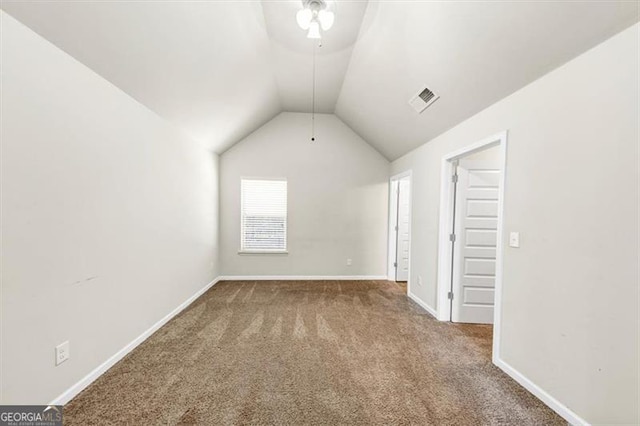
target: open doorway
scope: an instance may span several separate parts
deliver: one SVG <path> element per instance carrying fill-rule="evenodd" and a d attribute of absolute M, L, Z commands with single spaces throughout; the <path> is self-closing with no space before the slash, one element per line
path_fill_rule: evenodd
<path fill-rule="evenodd" d="M 389 225 L 389 260 L 388 271 L 389 279 L 395 281 L 408 291 L 410 276 L 411 220 L 411 171 L 394 176 L 390 180 L 390 212 L 389 216 L 390 220 Z"/>
<path fill-rule="evenodd" d="M 497 246 L 498 210 L 501 168 L 499 147 L 494 146 L 462 157 L 453 161 L 453 183 L 454 201 L 452 219 L 452 268 L 450 292 L 450 320 L 454 322 L 493 324 Z"/>
<path fill-rule="evenodd" d="M 502 268 L 503 206 L 506 158 L 506 131 L 447 155 L 442 160 L 438 286 L 438 320 L 479 324 L 494 324 L 494 357 L 499 339 L 499 332 Z"/>

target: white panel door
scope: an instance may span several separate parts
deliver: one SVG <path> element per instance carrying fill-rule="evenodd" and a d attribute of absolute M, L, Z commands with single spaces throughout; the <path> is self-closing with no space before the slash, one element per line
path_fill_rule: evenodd
<path fill-rule="evenodd" d="M 398 224 L 396 258 L 397 267 L 396 268 L 396 281 L 408 281 L 410 234 L 409 212 L 410 206 L 410 178 L 404 178 L 398 182 Z"/>
<path fill-rule="evenodd" d="M 492 155 L 479 155 L 459 160 L 457 169 L 458 179 L 456 190 L 455 223 L 455 238 L 453 256 L 453 271 L 452 288 L 453 292 L 452 309 L 452 321 L 471 323 L 493 323 L 498 212 L 498 205 L 500 174 L 499 160 Z"/>

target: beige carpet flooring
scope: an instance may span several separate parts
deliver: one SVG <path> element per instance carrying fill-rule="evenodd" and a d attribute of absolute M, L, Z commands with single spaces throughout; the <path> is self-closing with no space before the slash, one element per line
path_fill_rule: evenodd
<path fill-rule="evenodd" d="M 491 326 L 461 325 L 438 322 L 407 298 L 402 287 L 394 282 L 378 281 L 239 281 L 219 283 L 97 380 L 64 407 L 65 425 L 137 425 L 194 424 L 211 425 L 244 424 L 271 425 L 542 425 L 565 424 L 558 416 L 491 363 Z"/>

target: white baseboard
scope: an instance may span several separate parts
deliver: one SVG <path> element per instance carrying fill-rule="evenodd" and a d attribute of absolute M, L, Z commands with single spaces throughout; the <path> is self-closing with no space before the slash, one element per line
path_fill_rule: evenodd
<path fill-rule="evenodd" d="M 549 394 L 507 363 L 501 359 L 494 356 L 493 363 L 526 389 L 538 398 L 573 426 L 588 426 L 589 423 Z"/>
<path fill-rule="evenodd" d="M 83 390 L 115 364 L 144 341 L 155 332 L 183 310 L 218 282 L 220 281 L 220 276 L 206 285 L 164 317 L 104 362 L 49 403 L 49 405 L 64 405 Z"/>
<path fill-rule="evenodd" d="M 424 309 L 432 316 L 437 319 L 437 314 L 436 310 L 435 310 L 429 306 L 415 295 L 409 291 L 408 296 L 411 299 Z"/>
<path fill-rule="evenodd" d="M 260 275 L 252 276 L 249 275 L 245 276 L 223 276 L 219 277 L 219 281 L 251 281 L 274 280 L 387 280 L 387 275 L 371 276 L 360 276 L 356 275 L 342 276 L 308 276 L 286 275 L 282 275 L 264 276 Z"/>
<path fill-rule="evenodd" d="M 213 286 L 220 281 L 255 280 L 387 280 L 388 276 L 219 276 L 209 283 L 140 335 L 68 389 L 50 402 L 49 405 L 64 405 L 88 386 L 165 324 L 182 311 Z M 571 424 L 575 426 L 589 426 L 588 422 L 583 419 L 500 358 L 494 358 L 493 363 L 543 402 Z M 408 293 L 408 297 L 414 301 L 436 319 L 437 312 L 412 293 Z"/>
<path fill-rule="evenodd" d="M 497 366 L 521 385 L 562 417 L 573 426 L 589 426 L 589 423 L 583 419 L 530 380 L 500 358 L 494 357 L 493 362 Z M 432 308 L 415 295 L 409 292 L 408 297 L 414 301 L 435 318 L 438 319 L 437 311 Z"/>

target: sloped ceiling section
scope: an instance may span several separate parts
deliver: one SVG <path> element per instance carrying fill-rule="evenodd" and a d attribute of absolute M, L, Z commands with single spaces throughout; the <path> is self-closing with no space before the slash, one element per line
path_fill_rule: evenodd
<path fill-rule="evenodd" d="M 1 8 L 145 105 L 215 151 L 221 152 L 282 111 L 278 89 L 271 64 L 270 41 L 267 34 L 260 2 L 118 1 L 72 1 L 20 2 L 4 1 Z"/>
<path fill-rule="evenodd" d="M 336 21 L 332 29 L 324 33 L 320 48 L 317 41 L 306 38 L 306 32 L 299 28 L 295 19 L 296 12 L 301 9 L 301 0 L 283 1 L 262 0 L 267 31 L 272 45 L 272 55 L 277 84 L 281 97 L 283 109 L 290 112 L 307 112 L 311 110 L 313 79 L 313 53 L 315 49 L 316 77 L 315 90 L 316 94 L 315 107 L 319 113 L 333 113 L 351 57 L 353 46 L 356 41 L 367 4 L 367 1 L 345 1 L 333 2 L 336 12 Z"/>
<path fill-rule="evenodd" d="M 639 3 L 627 1 L 579 2 L 397 1 L 333 0 L 337 12 L 334 27 L 324 35 L 322 47 L 316 47 L 316 112 L 335 113 L 357 133 L 392 161 L 637 21 Z M 206 1 L 174 0 L 170 1 L 68 0 L 19 1 L 3 0 L 1 8 L 172 123 L 219 154 L 282 111 L 311 112 L 313 44 L 297 26 L 294 15 L 301 6 L 301 0 Z M 427 86 L 441 97 L 420 115 L 407 104 L 410 98 Z"/>
<path fill-rule="evenodd" d="M 429 140 L 632 24 L 638 20 L 638 2 L 472 2 L 412 2 L 384 0 L 370 1 L 350 63 L 336 109 L 337 115 L 391 161 Z M 426 86 L 441 97 L 420 115 L 408 105 L 409 99 Z"/>
<path fill-rule="evenodd" d="M 302 4 L 300 0 L 226 1 L 195 1 L 183 0 L 161 1 L 76 1 L 72 0 L 22 1 L 2 1 L 1 8 L 145 105 L 219 154 L 282 111 L 310 112 L 312 105 L 313 52 L 317 42 L 306 38 L 306 33 L 297 26 L 295 16 Z M 331 31 L 326 33 L 321 47 L 316 47 L 316 111 L 333 113 L 366 7 L 367 1 L 347 1 L 334 3 L 338 17 Z"/>

